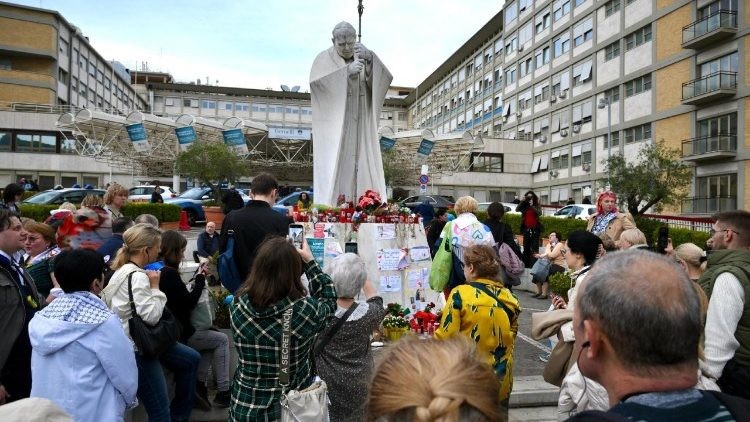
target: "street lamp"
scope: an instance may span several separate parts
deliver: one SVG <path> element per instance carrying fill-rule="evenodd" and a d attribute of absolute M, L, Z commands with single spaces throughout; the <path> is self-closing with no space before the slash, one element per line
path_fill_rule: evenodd
<path fill-rule="evenodd" d="M 611 105 L 608 97 L 603 97 L 599 99 L 597 108 L 602 109 L 607 108 L 607 123 L 608 133 L 607 137 L 608 149 L 608 166 L 611 158 Z M 610 189 L 610 175 L 609 168 L 607 168 L 607 189 Z"/>

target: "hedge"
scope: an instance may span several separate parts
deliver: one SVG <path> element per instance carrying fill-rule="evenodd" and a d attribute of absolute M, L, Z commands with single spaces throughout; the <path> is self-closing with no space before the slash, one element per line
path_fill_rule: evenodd
<path fill-rule="evenodd" d="M 145 213 L 154 215 L 161 222 L 176 222 L 180 220 L 181 208 L 173 204 L 129 203 L 122 208 L 123 214 L 127 217 L 133 219 L 139 215 Z M 21 216 L 31 218 L 37 221 L 45 221 L 50 215 L 50 211 L 60 208 L 58 205 L 50 205 L 20 204 Z"/>

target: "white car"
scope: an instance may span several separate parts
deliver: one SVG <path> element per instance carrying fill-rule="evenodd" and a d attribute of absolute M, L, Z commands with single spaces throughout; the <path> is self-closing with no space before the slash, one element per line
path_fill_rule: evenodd
<path fill-rule="evenodd" d="M 571 204 L 563 207 L 556 211 L 552 216 L 558 218 L 573 218 L 577 219 L 586 220 L 592 215 L 596 214 L 596 206 L 591 204 Z"/>
<path fill-rule="evenodd" d="M 151 185 L 139 185 L 141 186 L 136 186 L 129 189 L 129 193 L 128 200 L 131 202 L 148 202 L 151 200 L 151 196 L 154 191 L 155 186 Z M 164 200 L 171 198 L 177 197 L 179 195 L 171 187 L 165 186 L 159 186 L 162 190 L 161 195 Z"/>
<path fill-rule="evenodd" d="M 501 202 L 501 205 L 503 205 L 505 213 L 508 214 L 521 214 L 515 211 L 518 204 L 503 202 Z M 480 202 L 478 205 L 478 211 L 484 211 L 486 212 L 489 206 L 492 202 Z"/>

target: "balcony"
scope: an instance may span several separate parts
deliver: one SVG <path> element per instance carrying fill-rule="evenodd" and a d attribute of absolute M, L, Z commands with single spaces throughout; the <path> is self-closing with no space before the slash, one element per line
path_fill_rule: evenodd
<path fill-rule="evenodd" d="M 719 99 L 733 96 L 736 94 L 737 82 L 737 72 L 719 71 L 697 79 L 682 84 L 682 103 L 686 105 L 695 105 L 718 100 Z"/>
<path fill-rule="evenodd" d="M 682 47 L 688 49 L 698 49 L 714 43 L 721 39 L 730 37 L 737 33 L 737 11 L 721 10 L 709 16 L 683 27 L 682 34 L 683 40 Z"/>
<path fill-rule="evenodd" d="M 735 157 L 737 152 L 737 135 L 721 134 L 720 135 L 710 136 L 686 140 L 682 142 L 683 160 L 692 162 L 731 158 Z"/>
<path fill-rule="evenodd" d="M 737 197 L 694 197 L 692 198 L 685 198 L 682 202 L 682 214 L 711 214 L 719 212 L 728 211 L 737 209 Z"/>

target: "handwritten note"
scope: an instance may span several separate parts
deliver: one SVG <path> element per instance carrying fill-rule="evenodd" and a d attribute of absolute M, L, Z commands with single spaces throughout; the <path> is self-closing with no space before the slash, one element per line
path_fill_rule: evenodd
<path fill-rule="evenodd" d="M 376 231 L 375 236 L 376 240 L 388 240 L 395 239 L 395 224 L 378 224 L 376 227 Z"/>
<path fill-rule="evenodd" d="M 425 246 L 416 246 L 410 249 L 410 256 L 412 261 L 421 261 L 430 259 L 430 252 L 429 247 Z"/>
<path fill-rule="evenodd" d="M 402 256 L 402 251 L 399 249 L 381 249 L 377 251 L 377 263 L 379 271 L 394 271 L 399 270 L 399 266 Z"/>
<path fill-rule="evenodd" d="M 400 275 L 380 275 L 380 292 L 396 292 L 401 291 L 401 286 L 402 280 Z"/>

